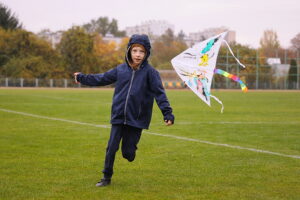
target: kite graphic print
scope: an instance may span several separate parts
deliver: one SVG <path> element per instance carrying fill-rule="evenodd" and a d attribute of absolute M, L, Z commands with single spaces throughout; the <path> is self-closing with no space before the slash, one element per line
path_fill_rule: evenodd
<path fill-rule="evenodd" d="M 222 102 L 218 98 L 211 94 L 211 89 L 212 79 L 214 74 L 219 74 L 224 76 L 240 84 L 243 91 L 246 92 L 247 88 L 245 84 L 241 81 L 239 77 L 224 71 L 220 69 L 215 69 L 216 65 L 217 57 L 222 42 L 225 42 L 233 56 L 241 66 L 245 68 L 233 54 L 228 44 L 224 39 L 227 33 L 227 31 L 216 36 L 210 38 L 202 42 L 196 44 L 192 47 L 186 50 L 172 59 L 171 62 L 175 70 L 179 76 L 192 91 L 201 99 L 208 105 L 211 106 L 211 98 L 215 99 L 219 103 L 222 105 L 221 113 L 223 111 L 224 107 Z"/>

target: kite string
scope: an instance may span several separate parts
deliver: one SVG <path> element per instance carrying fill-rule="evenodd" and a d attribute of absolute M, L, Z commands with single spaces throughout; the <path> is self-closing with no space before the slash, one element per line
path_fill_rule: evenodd
<path fill-rule="evenodd" d="M 227 46 L 230 52 L 235 59 L 238 63 L 240 65 L 244 68 L 246 68 L 245 65 L 242 64 L 234 55 L 229 45 L 225 39 L 223 39 L 223 41 Z"/>

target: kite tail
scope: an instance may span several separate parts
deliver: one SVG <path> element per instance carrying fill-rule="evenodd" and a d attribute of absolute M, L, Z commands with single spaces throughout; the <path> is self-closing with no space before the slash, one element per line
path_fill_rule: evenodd
<path fill-rule="evenodd" d="M 209 96 L 216 100 L 220 105 L 221 103 L 222 108 L 221 109 L 221 113 L 223 113 L 224 107 L 224 106 L 221 100 L 220 100 L 216 97 L 212 95 Z"/>
<path fill-rule="evenodd" d="M 230 52 L 235 59 L 238 63 L 240 65 L 244 68 L 246 68 L 234 55 L 229 45 L 225 39 L 223 39 L 223 41 L 227 46 Z"/>
<path fill-rule="evenodd" d="M 231 74 L 223 70 L 219 69 L 215 69 L 214 72 L 215 74 L 219 74 L 231 79 L 234 81 L 239 83 L 243 92 L 247 92 L 248 90 L 247 86 L 242 82 L 238 76 Z"/>

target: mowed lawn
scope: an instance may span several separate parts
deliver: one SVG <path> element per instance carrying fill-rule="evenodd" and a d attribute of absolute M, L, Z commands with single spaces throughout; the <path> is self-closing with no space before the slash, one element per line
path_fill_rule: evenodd
<path fill-rule="evenodd" d="M 136 160 L 131 163 L 122 158 L 120 151 L 116 154 L 115 171 L 111 186 L 104 188 L 95 188 L 95 183 L 100 180 L 104 159 L 105 151 L 110 129 L 96 125 L 109 125 L 111 101 L 113 93 L 113 89 L 28 89 L 0 88 L 0 199 L 97 199 L 136 200 L 213 199 L 260 199 L 264 200 L 289 199 L 300 199 L 300 92 L 282 91 L 250 91 L 246 94 L 239 91 L 213 91 L 212 93 L 221 99 L 225 106 L 224 114 L 220 114 L 220 105 L 214 102 L 210 108 L 189 90 L 166 90 L 176 118 L 175 125 L 170 127 L 164 126 L 161 113 L 155 103 L 150 129 L 144 132 L 138 147 Z"/>

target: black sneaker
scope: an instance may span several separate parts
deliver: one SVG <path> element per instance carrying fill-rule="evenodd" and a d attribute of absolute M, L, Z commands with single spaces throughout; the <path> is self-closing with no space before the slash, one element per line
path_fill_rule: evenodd
<path fill-rule="evenodd" d="M 104 178 L 100 180 L 96 185 L 96 187 L 103 187 L 109 185 L 110 185 L 111 181 L 111 179 L 108 179 Z"/>

